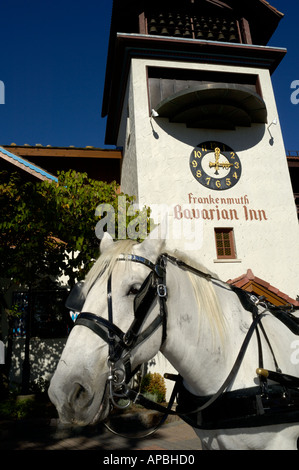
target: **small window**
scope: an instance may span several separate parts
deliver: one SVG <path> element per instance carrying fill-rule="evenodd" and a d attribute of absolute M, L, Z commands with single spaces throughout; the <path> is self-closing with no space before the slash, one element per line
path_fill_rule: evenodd
<path fill-rule="evenodd" d="M 236 253 L 234 239 L 233 228 L 215 228 L 215 235 L 216 245 L 217 259 L 236 259 Z"/>

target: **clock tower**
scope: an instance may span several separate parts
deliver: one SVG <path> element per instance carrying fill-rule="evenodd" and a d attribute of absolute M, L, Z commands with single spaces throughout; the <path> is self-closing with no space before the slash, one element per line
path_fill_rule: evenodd
<path fill-rule="evenodd" d="M 113 6 L 102 115 L 107 117 L 106 144 L 123 147 L 121 187 L 123 192 L 134 195 L 139 206 L 150 206 L 156 223 L 167 212 L 169 226 L 167 243 L 170 249 L 175 248 L 186 252 L 224 280 L 238 280 L 250 272 L 254 278 L 295 299 L 298 294 L 299 254 L 298 221 L 272 84 L 270 78 L 287 51 L 279 47 L 267 47 L 268 42 L 284 15 L 264 0 L 113 0 Z"/>

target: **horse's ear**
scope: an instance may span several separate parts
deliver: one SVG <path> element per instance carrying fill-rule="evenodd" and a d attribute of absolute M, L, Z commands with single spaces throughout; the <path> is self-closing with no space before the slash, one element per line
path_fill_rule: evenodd
<path fill-rule="evenodd" d="M 100 243 L 100 252 L 102 253 L 104 252 L 111 247 L 112 247 L 113 243 L 113 239 L 109 233 L 105 231 L 102 239 Z"/>

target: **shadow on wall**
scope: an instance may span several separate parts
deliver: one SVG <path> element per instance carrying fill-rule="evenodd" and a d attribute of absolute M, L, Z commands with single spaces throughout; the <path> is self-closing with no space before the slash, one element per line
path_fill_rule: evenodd
<path fill-rule="evenodd" d="M 154 118 L 152 124 L 156 134 L 160 134 L 159 129 L 179 141 L 189 145 L 193 141 L 195 147 L 197 145 L 202 141 L 211 139 L 214 140 L 215 130 L 211 129 L 204 129 L 188 128 L 185 124 L 177 123 L 173 123 L 168 120 L 168 118 Z M 217 141 L 223 140 L 223 142 L 230 146 L 230 141 L 233 142 L 234 151 L 238 152 L 249 149 L 257 145 L 264 137 L 266 131 L 267 125 L 263 124 L 252 124 L 252 127 L 237 127 L 236 130 L 217 130 Z"/>
<path fill-rule="evenodd" d="M 44 339 L 32 338 L 30 342 L 30 382 L 36 382 L 40 379 L 45 381 L 49 381 L 54 373 L 66 342 L 66 338 Z M 22 368 L 24 359 L 25 343 L 25 339 L 21 338 L 16 338 L 14 342 L 10 375 L 10 383 L 13 387 L 21 384 L 22 380 Z"/>

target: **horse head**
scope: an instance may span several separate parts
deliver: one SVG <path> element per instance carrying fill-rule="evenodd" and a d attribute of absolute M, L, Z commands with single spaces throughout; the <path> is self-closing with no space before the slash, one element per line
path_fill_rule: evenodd
<path fill-rule="evenodd" d="M 163 334 L 163 325 L 161 319 L 161 307 L 157 293 L 159 280 L 163 274 L 163 268 L 157 267 L 156 263 L 164 242 L 153 234 L 141 243 L 126 241 L 115 242 L 106 233 L 101 243 L 101 255 L 87 276 L 78 296 L 76 293 L 70 295 L 80 300 L 77 310 L 81 312 L 69 336 L 61 357 L 51 381 L 49 392 L 50 399 L 56 406 L 61 422 L 83 425 L 92 424 L 105 419 L 109 413 L 111 395 L 116 394 L 125 385 L 133 371 L 140 365 L 148 361 L 160 350 Z"/>

